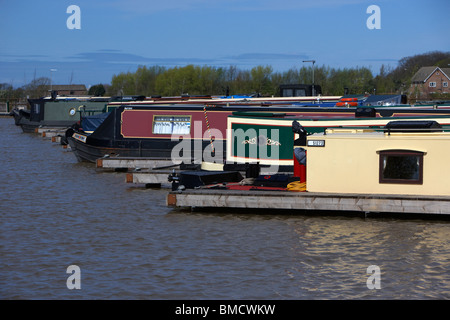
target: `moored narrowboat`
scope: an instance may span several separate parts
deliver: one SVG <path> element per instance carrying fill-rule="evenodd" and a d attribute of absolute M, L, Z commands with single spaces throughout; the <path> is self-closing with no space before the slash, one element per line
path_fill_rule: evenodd
<path fill-rule="evenodd" d="M 249 121 L 254 117 L 252 121 L 256 124 L 261 120 L 260 116 L 269 114 L 271 121 L 277 120 L 286 121 L 292 117 L 312 121 L 318 117 L 330 120 L 334 119 L 336 126 L 351 124 L 347 120 L 360 121 L 368 117 L 366 124 L 375 125 L 374 121 L 378 118 L 388 117 L 384 122 L 400 117 L 426 116 L 450 114 L 450 109 L 444 109 L 400 107 L 382 107 L 378 108 L 352 107 L 301 107 L 294 105 L 248 106 L 240 104 L 218 105 L 197 104 L 179 105 L 138 105 L 131 103 L 112 108 L 108 116 L 92 133 L 86 132 L 83 128 L 73 127 L 66 132 L 67 139 L 79 161 L 95 162 L 99 158 L 106 156 L 135 157 L 158 157 L 168 159 L 175 157 L 186 162 L 208 160 L 214 162 L 224 162 L 226 154 L 227 127 L 232 129 L 226 119 L 235 112 L 245 112 L 245 118 Z M 312 122 L 316 126 L 325 127 L 330 123 Z M 287 122 L 276 122 L 278 126 Z"/>
<path fill-rule="evenodd" d="M 316 116 L 318 117 L 299 117 L 291 116 L 273 117 L 269 116 L 265 117 L 252 114 L 238 113 L 228 117 L 228 122 L 226 158 L 226 162 L 243 163 L 258 163 L 263 165 L 280 166 L 293 166 L 294 163 L 292 151 L 294 147 L 294 141 L 298 138 L 298 134 L 292 125 L 296 123 L 305 129 L 307 135 L 324 132 L 326 128 L 340 128 L 344 127 L 359 128 L 382 128 L 390 122 L 397 120 L 422 121 L 434 121 L 445 127 L 450 127 L 450 114 L 437 114 L 434 116 L 429 113 L 424 113 L 424 115 L 409 113 L 396 113 L 393 117 L 347 117 L 345 118 Z"/>
<path fill-rule="evenodd" d="M 28 102 L 30 106 L 30 110 L 21 110 L 13 113 L 16 125 L 21 126 L 23 131 L 31 133 L 35 132 L 36 128 L 68 128 L 81 119 L 81 114 L 97 114 L 105 111 L 110 98 L 102 97 L 57 97 L 55 98 L 48 97 L 37 99 L 29 99 Z"/>
<path fill-rule="evenodd" d="M 424 121 L 395 121 L 388 123 L 382 130 L 339 128 L 327 129 L 325 133 L 315 134 L 307 137 L 307 145 L 303 147 L 306 151 L 306 190 L 310 192 L 316 192 L 346 194 L 371 194 L 437 196 L 450 196 L 450 171 L 445 169 L 450 159 L 450 133 L 447 126 L 443 126 L 437 122 L 432 120 Z"/>

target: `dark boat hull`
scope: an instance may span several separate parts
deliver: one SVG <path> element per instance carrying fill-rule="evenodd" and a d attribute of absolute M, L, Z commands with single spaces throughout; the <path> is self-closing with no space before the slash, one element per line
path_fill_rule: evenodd
<path fill-rule="evenodd" d="M 15 123 L 15 125 L 20 126 L 20 122 L 22 118 L 28 118 L 28 120 L 30 116 L 30 112 L 25 110 L 20 110 L 16 108 L 12 110 L 10 114 L 13 116 Z"/>
<path fill-rule="evenodd" d="M 210 141 L 202 141 L 200 149 L 198 143 L 191 142 L 189 148 L 191 152 L 187 154 L 182 152 L 175 155 L 171 152 L 179 145 L 180 141 L 167 141 L 162 139 L 158 141 L 154 140 L 150 141 L 123 141 L 120 143 L 114 144 L 110 147 L 98 145 L 102 143 L 91 142 L 88 137 L 87 143 L 81 141 L 69 135 L 67 138 L 68 143 L 79 161 L 96 162 L 97 159 L 107 157 L 149 158 L 162 159 L 172 159 L 181 161 L 185 163 L 191 163 L 205 158 L 205 154 L 212 159 L 224 159 L 225 155 L 223 151 L 217 152 L 212 152 Z"/>
<path fill-rule="evenodd" d="M 60 129 L 62 130 L 70 128 L 73 124 L 73 122 L 59 122 L 61 121 L 48 123 L 44 122 L 35 122 L 27 120 L 22 118 L 18 124 L 21 128 L 24 133 L 36 133 L 38 128 L 53 129 Z"/>

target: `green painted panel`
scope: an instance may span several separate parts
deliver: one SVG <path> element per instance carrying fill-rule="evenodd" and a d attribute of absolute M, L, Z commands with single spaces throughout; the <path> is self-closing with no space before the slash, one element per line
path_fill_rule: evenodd
<path fill-rule="evenodd" d="M 45 121 L 69 121 L 73 120 L 78 121 L 80 118 L 80 113 L 79 111 L 81 106 L 86 106 L 86 111 L 91 111 L 90 114 L 95 113 L 101 113 L 105 108 L 107 103 L 105 102 L 76 101 L 50 101 L 45 103 L 44 116 Z M 75 109 L 75 113 L 70 111 Z"/>
<path fill-rule="evenodd" d="M 290 126 L 273 126 L 253 124 L 248 124 L 232 123 L 232 133 L 231 150 L 233 156 L 244 157 L 251 159 L 265 159 L 274 160 L 293 159 L 293 148 L 294 134 Z"/>

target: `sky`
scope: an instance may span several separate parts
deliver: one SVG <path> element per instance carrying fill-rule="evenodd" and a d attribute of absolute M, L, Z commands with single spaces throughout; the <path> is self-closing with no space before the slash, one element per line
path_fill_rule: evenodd
<path fill-rule="evenodd" d="M 315 60 L 315 66 L 328 66 L 332 68 L 345 68 L 368 67 L 376 76 L 382 64 L 395 68 L 401 58 L 433 51 L 450 51 L 450 0 L 215 0 L 43 0 L 35 1 L 13 0 L 0 0 L 0 83 L 7 83 L 17 88 L 39 77 L 50 77 L 53 84 L 84 84 L 88 87 L 100 83 L 109 84 L 114 74 L 133 72 L 141 65 L 149 66 L 182 67 L 190 64 L 223 67 L 235 66 L 246 71 L 258 65 L 271 66 L 274 71 L 282 72 L 292 68 L 310 67 L 312 63 L 304 60 Z M 74 11 L 71 6 L 80 9 Z"/>

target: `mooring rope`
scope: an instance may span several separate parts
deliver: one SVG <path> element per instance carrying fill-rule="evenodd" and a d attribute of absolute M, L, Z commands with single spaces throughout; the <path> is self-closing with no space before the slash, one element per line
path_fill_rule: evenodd
<path fill-rule="evenodd" d="M 306 182 L 295 181 L 290 183 L 287 186 L 287 190 L 290 191 L 305 192 L 306 190 Z"/>
<path fill-rule="evenodd" d="M 210 139 L 210 143 L 212 148 L 212 152 L 215 152 L 214 146 L 213 144 L 212 137 L 210 129 L 210 127 L 207 115 L 206 106 L 205 104 L 204 107 L 204 113 L 206 122 L 209 135 Z"/>

